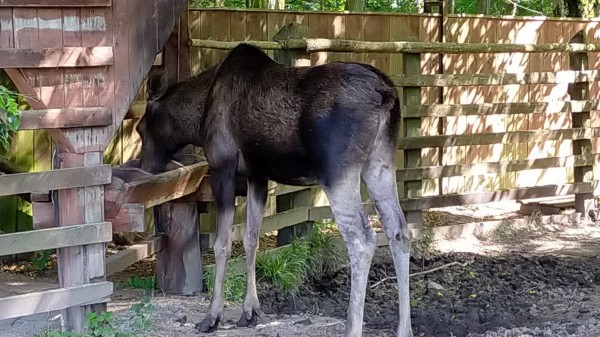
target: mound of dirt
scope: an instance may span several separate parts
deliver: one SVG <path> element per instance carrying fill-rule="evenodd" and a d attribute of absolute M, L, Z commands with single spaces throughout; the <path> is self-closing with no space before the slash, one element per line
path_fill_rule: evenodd
<path fill-rule="evenodd" d="M 466 267 L 452 266 L 433 273 L 411 278 L 411 315 L 415 336 L 467 336 L 501 328 L 510 329 L 516 327 L 539 326 L 545 322 L 566 323 L 564 329 L 571 334 L 577 324 L 600 316 L 600 297 L 595 296 L 600 288 L 600 264 L 597 258 L 572 258 L 549 256 L 526 257 L 520 254 L 489 256 L 467 253 L 439 254 L 426 260 L 413 261 L 410 272 L 417 272 L 437 267 L 455 261 L 469 263 Z M 260 285 L 259 293 L 264 312 L 289 314 L 312 313 L 344 319 L 348 305 L 350 286 L 349 270 L 345 267 L 334 275 L 303 285 L 296 296 L 286 295 L 275 287 L 265 284 Z M 387 248 L 379 250 L 374 260 L 369 277 L 370 285 L 367 291 L 364 317 L 367 328 L 395 331 L 398 319 L 397 288 L 394 280 L 387 281 L 371 288 L 376 282 L 394 275 L 394 267 Z M 444 289 L 427 289 L 431 281 L 441 285 Z"/>

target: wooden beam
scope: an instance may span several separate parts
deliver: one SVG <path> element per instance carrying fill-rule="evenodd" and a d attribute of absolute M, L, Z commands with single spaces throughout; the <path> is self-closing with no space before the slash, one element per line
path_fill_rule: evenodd
<path fill-rule="evenodd" d="M 336 39 L 310 38 L 308 39 L 289 39 L 276 42 L 266 41 L 222 41 L 198 39 L 191 39 L 191 46 L 196 47 L 226 50 L 230 50 L 242 43 L 253 45 L 266 50 L 280 50 L 289 49 L 304 50 L 309 53 L 322 52 L 382 53 L 428 53 L 461 54 L 484 53 L 536 53 L 559 52 L 600 52 L 600 44 L 585 44 L 581 43 L 565 44 L 557 43 L 535 44 L 507 44 L 485 43 L 453 43 L 396 41 L 382 42 Z"/>
<path fill-rule="evenodd" d="M 596 81 L 600 79 L 600 72 L 596 70 L 586 70 L 582 71 L 535 72 L 529 73 L 511 74 L 505 73 L 483 74 L 446 74 L 424 75 L 402 75 L 404 74 L 390 76 L 395 85 L 399 87 L 437 87 L 460 86 L 474 86 L 526 84 L 562 84 L 586 82 Z"/>
<path fill-rule="evenodd" d="M 600 110 L 600 100 L 584 100 L 582 101 L 564 101 L 542 102 L 497 103 L 469 104 L 441 104 L 419 105 L 404 105 L 401 107 L 402 117 L 407 118 L 430 117 L 443 117 L 456 116 L 479 115 L 507 114 L 560 113 L 575 113 L 588 112 L 594 110 Z"/>
<path fill-rule="evenodd" d="M 600 160 L 600 154 L 592 155 L 579 155 L 573 156 L 518 160 L 504 162 L 465 164 L 455 165 L 435 166 L 415 168 L 410 168 L 397 170 L 396 176 L 399 181 L 426 179 L 432 179 L 444 177 L 481 175 L 494 173 L 517 172 L 530 169 L 545 169 L 555 167 L 578 167 L 591 165 L 596 161 Z"/>
<path fill-rule="evenodd" d="M 431 197 L 425 197 L 413 199 L 404 199 L 400 201 L 403 211 L 411 211 L 450 206 L 476 204 L 509 200 L 527 199 L 550 195 L 557 196 L 585 193 L 591 193 L 595 190 L 592 182 L 580 183 L 556 185 L 549 185 L 487 192 L 466 194 L 459 194 L 443 195 Z"/>
<path fill-rule="evenodd" d="M 9 68 L 52 68 L 75 67 L 85 67 L 108 66 L 113 64 L 113 47 L 107 46 L 102 46 L 98 47 L 70 47 L 56 48 L 34 49 L 16 49 L 0 48 L 0 68 L 6 69 Z"/>
<path fill-rule="evenodd" d="M 107 7 L 111 6 L 112 0 L 0 0 L 0 8 L 5 7 Z"/>
<path fill-rule="evenodd" d="M 73 128 L 95 126 L 107 126 L 112 124 L 111 108 L 101 107 L 88 107 L 86 108 L 74 108 L 54 109 L 32 110 L 26 110 L 21 112 L 21 117 L 20 130 L 54 129 L 65 128 Z"/>
<path fill-rule="evenodd" d="M 470 134 L 409 137 L 400 138 L 398 145 L 398 149 L 416 149 L 434 147 L 444 147 L 474 145 L 486 145 L 535 142 L 552 141 L 556 141 L 568 139 L 574 140 L 595 138 L 600 137 L 600 128 L 577 128 L 573 129 L 521 131 L 494 133 Z"/>
<path fill-rule="evenodd" d="M 121 206 L 117 214 L 114 218 L 108 217 L 105 220 L 111 222 L 112 226 L 113 233 L 120 232 L 143 232 L 146 230 L 145 221 L 145 209 L 144 205 L 138 204 L 129 204 L 129 203 Z"/>
<path fill-rule="evenodd" d="M 113 292 L 113 282 L 99 282 L 97 283 L 87 284 L 74 287 L 55 289 L 32 293 L 17 295 L 8 297 L 0 298 L 0 320 L 25 316 L 65 309 L 74 306 L 105 301 Z"/>
<path fill-rule="evenodd" d="M 111 179 L 111 165 L 96 165 L 98 166 L 71 168 L 41 172 L 6 175 L 0 176 L 0 196 L 12 195 L 24 193 L 39 192 L 50 190 L 57 190 L 88 186 L 109 184 Z"/>
<path fill-rule="evenodd" d="M 106 258 L 106 275 L 109 276 L 115 273 L 123 270 L 129 266 L 160 251 L 164 246 L 164 237 L 152 237 L 150 240 L 143 241 Z"/>
<path fill-rule="evenodd" d="M 103 222 L 99 223 L 87 224 L 63 227 L 59 227 L 0 235 L 0 256 L 23 253 L 32 251 L 70 247 L 94 243 L 107 242 L 112 241 L 111 226 L 110 222 Z"/>
<path fill-rule="evenodd" d="M 47 109 L 46 105 L 39 97 L 32 84 L 28 82 L 28 80 L 20 69 L 5 69 L 6 73 L 11 79 L 21 94 L 23 94 L 32 109 L 41 110 Z M 65 137 L 61 131 L 56 129 L 49 129 L 48 132 L 63 151 L 70 152 L 74 152 L 74 147 L 71 141 Z"/>
<path fill-rule="evenodd" d="M 152 207 L 173 200 L 177 199 L 194 192 L 198 189 L 202 181 L 208 172 L 209 168 L 206 162 L 202 162 L 188 166 L 185 166 L 156 175 L 152 175 L 135 168 L 126 169 L 120 168 L 113 169 L 113 174 L 115 177 L 109 186 L 106 187 L 106 202 L 105 207 L 107 216 L 114 217 L 122 205 L 127 203 L 134 204 L 141 204 L 147 207 Z"/>

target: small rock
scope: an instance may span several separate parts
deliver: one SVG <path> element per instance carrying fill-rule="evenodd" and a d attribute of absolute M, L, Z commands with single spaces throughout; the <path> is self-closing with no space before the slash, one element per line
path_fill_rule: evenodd
<path fill-rule="evenodd" d="M 431 281 L 429 281 L 427 285 L 427 288 L 433 290 L 445 290 L 445 288 L 441 285 L 435 282 Z"/>
<path fill-rule="evenodd" d="M 345 323 L 341 322 L 335 325 L 335 331 L 338 332 L 345 332 L 346 328 L 346 327 Z"/>
<path fill-rule="evenodd" d="M 185 324 L 187 321 L 187 315 L 182 316 L 184 317 L 178 318 L 174 321 L 178 323 Z"/>
<path fill-rule="evenodd" d="M 307 318 L 307 319 L 295 322 L 294 325 L 311 325 L 314 323 L 309 319 L 311 318 Z"/>

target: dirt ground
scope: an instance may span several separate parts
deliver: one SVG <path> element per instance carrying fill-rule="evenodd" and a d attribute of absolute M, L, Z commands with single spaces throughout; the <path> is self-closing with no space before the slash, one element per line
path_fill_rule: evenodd
<path fill-rule="evenodd" d="M 429 274 L 411 277 L 411 315 L 415 336 L 516 337 L 593 337 L 600 336 L 600 224 L 586 223 L 571 224 L 539 223 L 534 218 L 525 226 L 512 228 L 502 227 L 485 237 L 471 236 L 456 240 L 441 240 L 420 256 L 414 256 L 411 265 L 411 272 L 419 272 L 454 262 L 463 264 L 450 266 Z M 193 326 L 203 318 L 208 307 L 209 297 L 205 294 L 189 297 L 165 296 L 157 291 L 149 293 L 139 290 L 117 288 L 108 307 L 123 325 L 128 319 L 130 307 L 144 296 L 150 296 L 155 307 L 151 312 L 152 327 L 142 336 L 157 336 L 180 337 L 187 336 L 226 337 L 343 336 L 345 316 L 350 287 L 348 269 L 344 268 L 336 273 L 304 285 L 294 299 L 268 284 L 260 284 L 259 291 L 264 315 L 256 328 L 236 328 L 235 323 L 241 314 L 240 304 L 227 303 L 225 310 L 223 326 L 216 332 L 209 334 L 199 334 Z M 379 282 L 395 275 L 388 247 L 379 249 L 373 261 L 365 309 L 365 337 L 395 336 L 394 332 L 397 321 L 397 290 L 394 280 Z M 21 319 L 8 326 L 0 324 L 0 337 L 33 336 L 30 322 Z M 128 274 L 115 275 L 117 280 L 131 276 L 131 272 L 152 275 L 152 258 L 131 268 Z"/>
<path fill-rule="evenodd" d="M 427 270 L 456 261 L 466 266 L 454 265 L 432 273 L 411 278 L 411 315 L 415 336 L 449 337 L 454 336 L 486 337 L 507 336 L 544 336 L 587 337 L 600 336 L 600 224 L 553 224 L 537 225 L 533 220 L 528 226 L 520 228 L 501 228 L 485 239 L 472 237 L 459 240 L 438 242 L 431 253 L 412 260 L 411 273 Z M 297 296 L 293 298 L 266 284 L 260 284 L 259 291 L 265 317 L 255 329 L 235 328 L 235 322 L 241 314 L 239 305 L 231 304 L 226 307 L 224 326 L 218 331 L 204 336 L 240 337 L 245 336 L 343 336 L 344 322 L 349 294 L 349 270 L 345 268 L 334 275 L 304 285 Z M 365 337 L 393 336 L 397 320 L 397 289 L 394 281 L 378 282 L 385 278 L 395 276 L 388 248 L 379 249 L 372 265 L 365 309 Z M 203 318 L 209 299 L 206 295 L 187 298 L 154 294 L 153 302 L 156 306 L 152 330 L 146 335 L 175 337 L 195 335 L 194 325 Z M 139 291 L 121 291 L 116 293 L 111 309 L 119 312 L 140 299 Z M 431 289 L 434 281 L 441 289 Z M 185 315 L 187 320 L 180 322 Z"/>

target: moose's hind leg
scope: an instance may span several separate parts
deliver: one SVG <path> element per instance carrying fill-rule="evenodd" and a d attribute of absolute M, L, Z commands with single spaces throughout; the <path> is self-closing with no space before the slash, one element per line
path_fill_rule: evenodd
<path fill-rule="evenodd" d="M 368 163 L 362 175 L 370 195 L 372 199 L 387 237 L 392 254 L 397 277 L 399 301 L 399 321 L 397 337 L 413 337 L 411 325 L 410 312 L 409 277 L 409 267 L 411 234 L 398 200 L 395 169 L 391 156 L 377 148 Z M 381 156 L 377 157 L 378 150 Z"/>
<path fill-rule="evenodd" d="M 338 172 L 341 177 L 328 185 L 324 185 L 325 192 L 330 202 L 335 220 L 339 227 L 346 245 L 351 265 L 351 291 L 347 319 L 345 337 L 362 337 L 364 306 L 369 270 L 376 246 L 376 236 L 369 223 L 363 207 L 360 192 L 360 169 L 355 169 Z"/>

